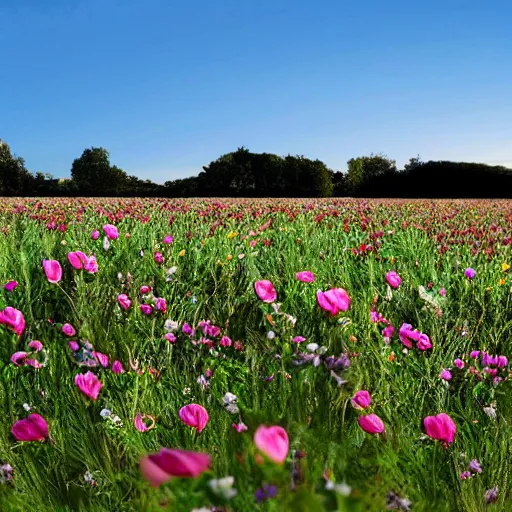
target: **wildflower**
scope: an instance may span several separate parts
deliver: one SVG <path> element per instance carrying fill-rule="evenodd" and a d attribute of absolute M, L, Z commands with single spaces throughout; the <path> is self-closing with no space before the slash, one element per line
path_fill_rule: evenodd
<path fill-rule="evenodd" d="M 94 230 L 91 234 L 91 238 L 94 240 L 97 240 L 99 238 L 99 234 L 100 234 L 98 230 Z"/>
<path fill-rule="evenodd" d="M 182 332 L 185 334 L 192 337 L 194 335 L 195 331 L 188 323 L 186 323 L 183 325 Z"/>
<path fill-rule="evenodd" d="M 446 295 L 446 290 L 445 288 L 441 288 L 439 291 L 439 295 L 443 297 L 447 296 Z"/>
<path fill-rule="evenodd" d="M 311 283 L 315 281 L 315 277 L 313 273 L 310 271 L 301 271 L 303 272 L 298 272 L 296 275 L 296 279 L 304 283 Z"/>
<path fill-rule="evenodd" d="M 183 248 L 178 254 L 179 257 L 181 257 L 185 256 L 186 252 L 185 248 L 184 250 Z"/>
<path fill-rule="evenodd" d="M 226 336 L 224 336 L 220 339 L 219 344 L 220 346 L 225 347 L 230 347 L 232 344 L 232 342 L 230 338 Z"/>
<path fill-rule="evenodd" d="M 472 459 L 469 464 L 468 466 L 469 470 L 473 473 L 480 473 L 482 472 L 482 468 L 478 460 L 476 459 Z"/>
<path fill-rule="evenodd" d="M 100 416 L 103 418 L 110 416 L 112 414 L 110 410 L 105 408 L 100 411 Z"/>
<path fill-rule="evenodd" d="M 456 434 L 456 426 L 452 419 L 445 413 L 441 413 L 436 416 L 428 416 L 424 418 L 424 425 L 426 433 L 430 438 L 442 441 L 444 441 L 445 446 L 453 442 Z"/>
<path fill-rule="evenodd" d="M 164 324 L 164 329 L 169 332 L 173 332 L 177 331 L 179 327 L 179 323 L 170 319 L 167 319 Z"/>
<path fill-rule="evenodd" d="M 94 351 L 92 354 L 95 359 L 100 363 L 102 367 L 107 368 L 109 364 L 109 360 L 108 356 L 102 353 Z"/>
<path fill-rule="evenodd" d="M 260 425 L 254 435 L 254 442 L 257 448 L 267 456 L 271 460 L 276 463 L 281 464 L 287 458 L 289 447 L 289 442 L 287 433 L 281 426 L 272 426 L 268 427 L 264 425 Z"/>
<path fill-rule="evenodd" d="M 266 303 L 271 303 L 276 301 L 277 295 L 276 291 L 271 281 L 265 280 L 259 280 L 261 281 L 256 281 L 254 285 L 255 291 L 259 299 Z"/>
<path fill-rule="evenodd" d="M 264 484 L 262 488 L 258 488 L 255 493 L 255 498 L 258 503 L 260 503 L 267 500 L 275 497 L 277 493 L 277 487 L 274 485 L 270 485 Z"/>
<path fill-rule="evenodd" d="M 109 250 L 111 245 L 108 237 L 106 235 L 103 239 L 103 248 L 106 252 L 107 251 Z"/>
<path fill-rule="evenodd" d="M 369 392 L 365 390 L 363 390 L 356 392 L 356 394 L 352 397 L 351 401 L 354 408 L 357 409 L 365 409 L 369 407 L 371 403 L 371 398 Z"/>
<path fill-rule="evenodd" d="M 463 369 L 465 365 L 464 361 L 462 361 L 462 360 L 458 358 L 454 360 L 454 366 L 455 366 L 459 369 Z"/>
<path fill-rule="evenodd" d="M 155 309 L 158 311 L 160 311 L 165 314 L 167 310 L 167 303 L 165 298 L 162 298 L 160 297 L 156 299 L 155 305 Z"/>
<path fill-rule="evenodd" d="M 140 432 L 145 432 L 155 427 L 155 419 L 153 416 L 147 415 L 141 415 L 139 412 L 135 417 L 134 421 L 134 425 L 136 429 Z M 151 420 L 151 423 L 149 425 L 144 421 L 147 419 Z"/>
<path fill-rule="evenodd" d="M 119 305 L 123 310 L 125 310 L 129 309 L 131 305 L 131 301 L 126 294 L 119 294 L 117 298 Z"/>
<path fill-rule="evenodd" d="M 74 336 L 76 333 L 75 328 L 74 330 L 73 326 L 68 323 L 65 323 L 62 327 L 62 333 L 70 337 Z"/>
<path fill-rule="evenodd" d="M 377 415 L 373 414 L 368 415 L 364 416 L 358 416 L 358 423 L 362 430 L 370 434 L 379 434 L 385 432 L 385 427 L 382 421 Z"/>
<path fill-rule="evenodd" d="M 403 512 L 410 512 L 411 510 L 412 503 L 409 499 L 405 498 L 401 498 L 397 495 L 394 492 L 390 491 L 387 496 L 387 503 L 386 510 L 397 510 Z"/>
<path fill-rule="evenodd" d="M 164 337 L 169 343 L 174 344 L 176 341 L 176 336 L 172 333 L 166 333 L 164 336 Z"/>
<path fill-rule="evenodd" d="M 172 476 L 188 478 L 196 478 L 203 472 L 208 470 L 210 465 L 210 456 L 205 453 L 196 452 L 174 449 L 162 448 L 158 453 L 145 456 L 140 460 L 140 470 L 144 478 L 150 482 L 154 488 L 168 481 Z"/>
<path fill-rule="evenodd" d="M 480 351 L 472 351 L 470 354 L 470 358 L 474 359 L 478 359 L 478 358 L 480 355 Z"/>
<path fill-rule="evenodd" d="M 4 289 L 9 292 L 12 292 L 18 286 L 18 282 L 16 281 L 10 281 L 4 285 Z"/>
<path fill-rule="evenodd" d="M 147 304 L 141 304 L 139 307 L 140 311 L 145 315 L 147 316 L 151 314 L 152 312 L 152 306 Z"/>
<path fill-rule="evenodd" d="M 497 367 L 499 368 L 503 368 L 507 366 L 508 364 L 508 360 L 506 356 L 498 356 L 497 363 Z"/>
<path fill-rule="evenodd" d="M 146 285 L 142 285 L 140 288 L 140 293 L 141 295 L 145 295 L 149 293 L 151 291 L 151 287 L 150 287 Z"/>
<path fill-rule="evenodd" d="M 173 243 L 174 240 L 172 236 L 170 235 L 166 235 L 163 240 L 163 243 L 168 245 Z"/>
<path fill-rule="evenodd" d="M 507 272 L 511 267 L 510 265 L 504 262 L 504 263 L 501 264 L 502 270 L 503 272 Z"/>
<path fill-rule="evenodd" d="M 207 410 L 202 406 L 198 404 L 189 404 L 189 405 L 182 407 L 179 412 L 179 416 L 183 423 L 187 424 L 186 425 L 196 429 L 198 433 L 202 432 L 208 423 L 209 417 Z"/>
<path fill-rule="evenodd" d="M 307 340 L 305 338 L 301 336 L 294 336 L 296 337 L 292 338 L 292 342 L 297 343 L 301 343 Z"/>
<path fill-rule="evenodd" d="M 234 481 L 235 480 L 233 476 L 229 476 L 219 479 L 213 479 L 208 482 L 208 484 L 213 493 L 227 500 L 228 500 L 237 495 L 237 490 L 233 489 Z"/>
<path fill-rule="evenodd" d="M 67 343 L 69 344 L 68 345 L 71 350 L 75 352 L 79 350 L 79 346 L 77 342 L 75 341 L 71 341 Z"/>
<path fill-rule="evenodd" d="M 386 274 L 386 280 L 389 285 L 390 286 L 395 289 L 398 289 L 401 283 L 401 279 L 399 275 L 394 271 L 391 271 Z"/>
<path fill-rule="evenodd" d="M 113 240 L 118 239 L 119 235 L 117 228 L 113 225 L 109 224 L 103 225 L 103 229 L 108 240 Z"/>
<path fill-rule="evenodd" d="M 13 467 L 9 464 L 0 464 L 0 485 L 6 483 L 12 483 L 13 479 L 13 475 L 14 471 Z"/>
<path fill-rule="evenodd" d="M 23 332 L 26 324 L 22 312 L 12 307 L 8 306 L 4 310 L 0 311 L 0 324 L 5 325 L 16 334 L 20 337 Z"/>
<path fill-rule="evenodd" d="M 61 266 L 59 262 L 55 260 L 43 260 L 42 265 L 44 271 L 47 278 L 49 282 L 55 284 L 59 282 L 62 278 L 62 270 Z"/>
<path fill-rule="evenodd" d="M 235 424 L 234 423 L 230 426 L 233 428 L 239 433 L 243 432 L 248 430 L 248 427 L 243 422 L 239 422 L 241 423 Z"/>
<path fill-rule="evenodd" d="M 460 475 L 460 480 L 465 480 L 471 478 L 472 475 L 471 474 L 469 471 L 463 471 Z"/>
<path fill-rule="evenodd" d="M 440 378 L 446 381 L 448 381 L 452 379 L 452 375 L 449 369 L 443 369 L 440 375 Z"/>
<path fill-rule="evenodd" d="M 350 305 L 350 298 L 345 290 L 341 288 L 334 288 L 336 289 L 331 289 L 325 292 L 318 290 L 316 295 L 317 297 L 317 302 L 320 307 L 331 314 L 331 316 L 335 316 L 340 311 L 347 311 Z"/>
<path fill-rule="evenodd" d="M 34 441 L 44 441 L 49 435 L 47 422 L 38 413 L 32 413 L 27 418 L 17 421 L 12 427 L 11 432 L 17 441 L 29 442 Z"/>
<path fill-rule="evenodd" d="M 486 491 L 484 496 L 486 504 L 491 504 L 496 502 L 498 498 L 498 487 L 496 486 Z"/>
<path fill-rule="evenodd" d="M 164 261 L 163 255 L 159 252 L 155 252 L 154 255 L 154 259 L 155 263 L 160 264 L 162 264 Z"/>
<path fill-rule="evenodd" d="M 331 490 L 342 496 L 348 496 L 352 493 L 352 488 L 348 485 L 345 483 L 335 484 L 332 480 L 328 479 L 325 486 L 325 489 L 331 491 Z"/>
<path fill-rule="evenodd" d="M 93 400 L 97 399 L 101 389 L 103 385 L 99 380 L 96 375 L 89 371 L 84 374 L 77 374 L 75 377 L 75 385 L 79 388 L 82 393 Z"/>
<path fill-rule="evenodd" d="M 267 336 L 266 336 L 269 341 L 272 341 L 276 336 L 275 332 L 271 330 L 269 332 L 268 330 Z"/>
<path fill-rule="evenodd" d="M 122 365 L 120 361 L 117 360 L 116 359 L 112 365 L 112 372 L 115 374 L 120 374 L 124 372 L 124 370 Z"/>
<path fill-rule="evenodd" d="M 473 268 L 469 267 L 465 270 L 464 275 L 470 280 L 471 280 L 475 277 L 476 273 L 476 272 Z"/>

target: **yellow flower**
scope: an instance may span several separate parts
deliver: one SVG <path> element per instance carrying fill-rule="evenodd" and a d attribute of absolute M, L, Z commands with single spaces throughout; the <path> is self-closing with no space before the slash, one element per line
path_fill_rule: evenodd
<path fill-rule="evenodd" d="M 187 250 L 183 249 L 179 252 L 178 256 L 181 257 L 183 257 L 185 255 L 186 251 Z"/>
<path fill-rule="evenodd" d="M 508 271 L 511 267 L 510 265 L 506 263 L 502 263 L 502 271 L 504 272 Z"/>
<path fill-rule="evenodd" d="M 390 263 L 393 265 L 395 262 L 395 258 L 392 256 L 390 259 Z"/>
<path fill-rule="evenodd" d="M 238 232 L 234 231 L 232 232 L 230 232 L 227 236 L 228 239 L 231 239 L 237 236 L 238 234 Z"/>

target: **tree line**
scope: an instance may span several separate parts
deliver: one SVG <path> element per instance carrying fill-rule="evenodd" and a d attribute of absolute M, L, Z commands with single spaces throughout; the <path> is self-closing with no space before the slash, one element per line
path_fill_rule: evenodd
<path fill-rule="evenodd" d="M 253 153 L 243 147 L 221 156 L 204 167 L 197 176 L 168 181 L 161 185 L 129 175 L 117 166 L 110 163 L 110 155 L 105 148 L 88 148 L 71 164 L 71 179 L 56 179 L 50 174 L 28 172 L 23 159 L 13 154 L 8 145 L 0 139 L 0 196 L 24 196 L 159 197 L 344 197 L 461 198 L 512 197 L 512 169 L 501 166 L 491 166 L 479 163 L 440 161 L 422 162 L 419 156 L 410 159 L 403 169 L 398 169 L 395 161 L 382 154 L 373 154 L 350 159 L 345 172 L 331 170 L 322 161 L 289 155 L 284 157 L 268 153 Z"/>

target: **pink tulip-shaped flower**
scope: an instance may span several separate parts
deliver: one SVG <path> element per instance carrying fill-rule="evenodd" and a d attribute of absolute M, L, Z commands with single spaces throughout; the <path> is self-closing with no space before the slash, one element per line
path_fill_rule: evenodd
<path fill-rule="evenodd" d="M 170 235 L 166 235 L 163 240 L 163 243 L 166 244 L 172 244 L 173 242 L 173 237 Z"/>
<path fill-rule="evenodd" d="M 140 311 L 145 315 L 151 315 L 153 309 L 151 305 L 145 304 L 141 304 L 139 307 Z"/>
<path fill-rule="evenodd" d="M 147 285 L 142 285 L 140 288 L 140 294 L 143 295 L 147 294 L 151 291 L 151 287 Z"/>
<path fill-rule="evenodd" d="M 166 313 L 167 309 L 167 303 L 165 298 L 157 298 L 155 302 L 155 308 L 157 311 L 161 311 L 162 313 Z"/>
<path fill-rule="evenodd" d="M 241 433 L 248 430 L 248 427 L 242 422 L 241 422 L 237 424 L 234 423 L 230 426 L 233 428 L 239 433 Z"/>
<path fill-rule="evenodd" d="M 25 322 L 22 312 L 12 307 L 8 306 L 2 311 L 0 311 L 0 324 L 5 325 L 16 334 L 20 337 L 25 328 Z"/>
<path fill-rule="evenodd" d="M 347 311 L 350 305 L 350 298 L 345 290 L 341 288 L 334 288 L 322 293 L 321 289 L 317 291 L 317 301 L 320 307 L 334 316 L 341 311 Z"/>
<path fill-rule="evenodd" d="M 367 433 L 372 434 L 379 434 L 385 432 L 385 427 L 382 421 L 377 415 L 373 414 L 367 415 L 358 417 L 358 423 L 362 430 Z"/>
<path fill-rule="evenodd" d="M 13 280 L 14 281 L 10 281 L 4 285 L 4 289 L 9 292 L 12 292 L 18 286 L 18 282 Z"/>
<path fill-rule="evenodd" d="M 153 416 L 147 415 L 141 415 L 139 412 L 135 417 L 134 421 L 134 425 L 136 429 L 140 432 L 145 432 L 155 427 L 155 419 Z M 149 425 L 145 422 L 148 418 L 151 422 Z"/>
<path fill-rule="evenodd" d="M 120 306 L 123 310 L 125 310 L 129 309 L 131 305 L 131 301 L 126 294 L 119 294 L 117 299 Z"/>
<path fill-rule="evenodd" d="M 93 240 L 97 240 L 98 239 L 100 234 L 98 230 L 94 230 L 91 235 L 91 237 Z"/>
<path fill-rule="evenodd" d="M 75 328 L 74 330 L 73 326 L 68 323 L 65 323 L 62 327 L 62 333 L 66 335 L 71 337 L 75 335 L 76 333 Z"/>
<path fill-rule="evenodd" d="M 36 340 L 33 340 L 29 342 L 29 347 L 33 349 L 34 351 L 39 352 L 43 349 L 43 345 L 40 341 Z"/>
<path fill-rule="evenodd" d="M 103 368 L 107 368 L 109 364 L 109 357 L 106 355 L 102 353 L 94 351 L 92 354 L 101 365 Z"/>
<path fill-rule="evenodd" d="M 140 470 L 144 478 L 150 482 L 154 488 L 168 481 L 172 476 L 186 478 L 196 478 L 203 472 L 208 471 L 210 464 L 210 456 L 205 453 L 196 452 L 173 449 L 162 448 L 158 453 L 145 456 L 140 460 Z"/>
<path fill-rule="evenodd" d="M 271 281 L 267 280 L 260 280 L 256 281 L 254 285 L 255 291 L 259 299 L 266 303 L 273 303 L 277 298 L 277 294 L 275 289 Z"/>
<path fill-rule="evenodd" d="M 172 333 L 166 333 L 164 336 L 164 337 L 169 343 L 174 344 L 176 341 L 176 336 Z"/>
<path fill-rule="evenodd" d="M 202 432 L 208 423 L 209 417 L 207 410 L 202 406 L 198 404 L 189 404 L 189 405 L 182 407 L 179 412 L 179 416 L 183 423 L 191 427 L 196 429 L 198 433 Z"/>
<path fill-rule="evenodd" d="M 164 258 L 162 254 L 159 252 L 155 252 L 154 255 L 154 260 L 157 264 L 161 264 L 164 262 Z"/>
<path fill-rule="evenodd" d="M 29 357 L 27 353 L 22 351 L 18 351 L 13 354 L 10 359 L 13 364 L 18 367 L 25 363 L 26 358 Z"/>
<path fill-rule="evenodd" d="M 122 374 L 124 371 L 122 364 L 119 360 L 115 360 L 112 365 L 112 372 L 115 374 Z"/>
<path fill-rule="evenodd" d="M 401 283 L 401 279 L 399 275 L 394 271 L 391 271 L 386 274 L 386 280 L 390 287 L 395 288 L 393 289 L 398 289 Z"/>
<path fill-rule="evenodd" d="M 46 276 L 49 282 L 55 284 L 59 282 L 62 278 L 62 268 L 59 262 L 55 260 L 43 260 L 42 265 Z"/>
<path fill-rule="evenodd" d="M 355 393 L 351 400 L 352 404 L 355 409 L 365 409 L 369 407 L 371 403 L 371 398 L 369 392 L 365 390 L 362 390 Z"/>
<path fill-rule="evenodd" d="M 445 413 L 441 413 L 435 416 L 428 416 L 424 418 L 424 425 L 426 433 L 430 438 L 443 441 L 446 446 L 454 441 L 456 430 L 456 426 L 453 420 Z"/>
<path fill-rule="evenodd" d="M 109 240 L 113 240 L 118 239 L 119 235 L 117 228 L 113 225 L 109 224 L 107 224 L 102 227 L 105 233 L 105 234 Z"/>
<path fill-rule="evenodd" d="M 303 272 L 298 272 L 296 275 L 296 279 L 302 282 L 306 283 L 310 283 L 314 282 L 315 278 L 314 274 L 310 271 L 301 271 Z"/>
<path fill-rule="evenodd" d="M 75 377 L 75 385 L 79 388 L 82 393 L 93 400 L 97 399 L 101 389 L 103 385 L 99 380 L 95 374 L 90 371 L 84 374 L 77 374 Z"/>
<path fill-rule="evenodd" d="M 88 259 L 86 263 L 84 265 L 84 270 L 92 274 L 94 274 L 98 272 L 98 266 L 96 258 L 93 254 Z"/>
<path fill-rule="evenodd" d="M 279 464 L 283 463 L 287 457 L 289 449 L 289 441 L 287 433 L 285 429 L 279 426 L 272 426 L 268 427 L 264 425 L 260 425 L 254 435 L 254 442 L 258 450 L 268 457 L 272 461 Z"/>
<path fill-rule="evenodd" d="M 39 414 L 33 413 L 26 418 L 18 421 L 12 426 L 11 432 L 17 441 L 22 441 L 26 442 L 35 441 L 44 441 L 49 435 L 47 422 Z"/>
<path fill-rule="evenodd" d="M 89 258 L 82 252 L 80 251 L 76 251 L 74 252 L 69 252 L 67 256 L 69 262 L 72 266 L 74 269 L 79 270 L 83 269 L 84 265 L 87 263 Z"/>

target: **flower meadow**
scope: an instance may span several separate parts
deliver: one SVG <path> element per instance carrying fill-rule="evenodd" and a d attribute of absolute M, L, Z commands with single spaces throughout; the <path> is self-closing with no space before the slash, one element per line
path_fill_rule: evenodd
<path fill-rule="evenodd" d="M 0 203 L 0 507 L 1 511 L 336 511 L 511 511 L 512 400 L 509 359 L 512 355 L 512 201 L 465 201 L 317 199 L 313 200 L 5 199 Z"/>

